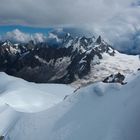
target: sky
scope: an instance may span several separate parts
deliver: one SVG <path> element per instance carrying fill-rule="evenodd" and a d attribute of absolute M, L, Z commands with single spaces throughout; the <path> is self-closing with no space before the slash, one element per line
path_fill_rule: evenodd
<path fill-rule="evenodd" d="M 129 51 L 135 51 L 136 49 L 140 50 L 139 44 L 140 40 L 140 0 L 35 0 L 1 0 L 0 9 L 0 35 L 3 36 L 8 37 L 12 35 L 13 32 L 15 36 L 15 34 L 20 33 L 20 38 L 17 34 L 19 40 L 21 38 L 22 38 L 22 41 L 25 40 L 21 35 L 26 34 L 29 36 L 33 36 L 37 33 L 41 34 L 41 36 L 45 34 L 45 35 L 54 28 L 74 28 L 78 27 L 87 31 L 94 34 L 102 35 L 104 39 L 111 43 L 114 46 L 120 50 Z M 8 36 L 7 34 L 8 31 Z"/>
<path fill-rule="evenodd" d="M 10 32 L 16 29 L 20 30 L 21 32 L 28 33 L 32 33 L 30 34 L 41 32 L 39 33 L 47 34 L 50 30 L 51 32 L 52 28 L 47 28 L 35 27 L 31 27 L 19 25 L 0 25 L 0 34 L 2 35 L 8 32 Z"/>

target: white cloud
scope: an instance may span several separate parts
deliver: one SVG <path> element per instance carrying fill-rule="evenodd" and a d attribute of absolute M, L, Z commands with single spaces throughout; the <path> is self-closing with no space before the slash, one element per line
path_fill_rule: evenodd
<path fill-rule="evenodd" d="M 48 40 L 55 40 L 57 42 L 61 42 L 61 38 L 60 40 L 57 35 L 52 33 L 49 33 L 48 38 Z"/>
<path fill-rule="evenodd" d="M 15 24 L 44 27 L 54 26 L 61 27 L 79 27 L 88 28 L 91 32 L 95 33 L 100 34 L 105 38 L 111 42 L 114 46 L 120 50 L 130 50 L 134 48 L 136 37 L 140 29 L 140 0 L 35 0 L 1 0 L 0 9 L 0 24 L 3 25 Z M 27 40 L 27 37 L 23 35 L 15 37 L 22 40 Z M 41 35 L 36 35 L 39 40 L 43 40 L 42 39 Z"/>
<path fill-rule="evenodd" d="M 109 20 L 105 22 L 103 23 L 105 24 L 101 24 L 94 26 L 93 27 L 93 31 L 101 35 L 114 46 L 121 51 L 125 52 L 129 52 L 136 53 L 136 52 L 140 53 L 140 50 L 136 49 L 136 46 L 139 48 L 140 44 L 138 44 L 138 37 L 140 34 L 140 17 L 139 19 L 140 13 L 140 7 L 132 7 L 124 10 L 117 14 Z M 136 44 L 136 40 L 137 40 L 137 44 Z"/>
<path fill-rule="evenodd" d="M 32 39 L 36 41 L 34 42 L 44 42 L 46 40 L 46 36 L 45 36 L 41 33 L 35 33 L 32 37 L 34 38 Z"/>
<path fill-rule="evenodd" d="M 132 2 L 136 1 L 134 0 L 35 0 L 37 1 L 31 0 L 1 0 L 0 9 L 0 20 L 1 18 L 0 24 L 17 24 L 37 26 L 48 26 L 73 25 L 90 24 L 103 22 L 108 19 L 112 17 L 117 13 L 124 10 L 126 8 L 130 6 Z"/>
<path fill-rule="evenodd" d="M 38 33 L 32 34 L 21 32 L 20 30 L 16 29 L 10 32 L 8 32 L 3 36 L 1 38 L 1 39 L 8 40 L 12 40 L 12 41 L 25 43 L 30 41 L 31 40 L 35 41 L 36 42 L 42 42 L 46 40 L 46 36 L 42 35 L 44 34 Z"/>
<path fill-rule="evenodd" d="M 3 37 L 6 39 L 7 39 L 20 42 L 25 42 L 30 40 L 31 38 L 32 37 L 28 34 L 26 34 L 17 29 L 14 30 L 10 32 L 7 32 L 5 36 Z"/>

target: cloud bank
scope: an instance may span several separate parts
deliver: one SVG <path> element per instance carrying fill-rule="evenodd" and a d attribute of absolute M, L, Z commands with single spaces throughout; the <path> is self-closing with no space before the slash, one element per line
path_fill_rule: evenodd
<path fill-rule="evenodd" d="M 10 32 L 7 32 L 5 35 L 1 36 L 0 40 L 1 39 L 2 40 L 10 40 L 16 42 L 26 43 L 30 41 L 31 40 L 33 40 L 35 42 L 44 42 L 46 40 L 46 36 L 41 33 L 36 33 L 32 34 L 21 32 L 20 30 L 16 29 Z"/>
<path fill-rule="evenodd" d="M 138 54 L 138 53 L 140 54 L 140 18 L 140 6 L 135 6 L 137 7 L 131 7 L 126 9 L 122 12 L 117 14 L 117 15 L 113 17 L 109 20 L 105 22 L 103 23 L 105 24 L 98 25 L 93 27 L 93 31 L 101 35 L 108 41 L 116 48 L 121 51 L 127 53 Z"/>
<path fill-rule="evenodd" d="M 7 32 L 4 34 L 0 36 L 0 41 L 10 40 L 11 41 L 17 43 L 27 43 L 32 40 L 33 41 L 35 42 L 33 43 L 38 43 L 45 42 L 54 44 L 61 43 L 62 39 L 66 33 L 63 29 L 64 28 L 57 28 L 53 30 L 47 34 L 39 33 L 30 33 L 22 32 L 21 30 L 17 29 L 15 29 L 11 31 Z"/>
<path fill-rule="evenodd" d="M 106 21 L 117 14 L 123 11 L 132 5 L 132 3 L 136 3 L 136 0 L 84 0 L 35 0 L 37 1 L 31 0 L 1 0 L 0 9 L 0 20 L 1 18 L 0 24 L 19 24 L 23 25 L 40 26 L 60 26 L 60 25 L 64 26 L 73 25 L 81 25 L 100 23 Z"/>
<path fill-rule="evenodd" d="M 85 29 L 94 34 L 99 34 L 101 35 L 118 49 L 123 52 L 140 53 L 139 49 L 140 27 L 140 0 L 35 0 L 1 0 L 0 9 L 0 25 L 22 25 L 42 27 L 81 27 Z M 23 39 L 20 35 L 15 37 L 23 40 L 27 40 L 27 36 L 32 39 L 31 35 L 24 36 Z M 35 38 L 41 40 L 44 38 L 43 35 L 37 34 Z"/>

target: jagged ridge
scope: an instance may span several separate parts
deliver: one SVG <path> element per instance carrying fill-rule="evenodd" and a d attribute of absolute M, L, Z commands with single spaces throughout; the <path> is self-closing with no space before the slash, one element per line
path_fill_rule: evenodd
<path fill-rule="evenodd" d="M 112 56 L 116 53 L 115 52 L 113 48 L 103 40 L 102 39 L 100 35 L 96 40 L 95 37 L 89 38 L 83 37 L 79 37 L 73 38 L 70 34 L 66 34 L 63 39 L 61 45 L 60 43 L 58 47 L 49 46 L 49 43 L 43 42 L 45 43 L 40 43 L 34 44 L 33 40 L 26 44 L 13 44 L 9 41 L 3 42 L 0 45 L 0 70 L 12 75 L 23 78 L 24 79 L 30 81 L 42 83 L 43 82 L 48 82 L 53 83 L 51 82 L 60 83 L 66 83 L 66 84 L 70 83 L 74 81 L 78 78 L 81 78 L 89 73 L 91 68 L 91 61 L 94 61 L 95 56 L 99 58 L 97 59 L 102 59 L 102 53 L 106 53 Z M 96 65 L 96 61 L 95 59 L 95 63 Z"/>

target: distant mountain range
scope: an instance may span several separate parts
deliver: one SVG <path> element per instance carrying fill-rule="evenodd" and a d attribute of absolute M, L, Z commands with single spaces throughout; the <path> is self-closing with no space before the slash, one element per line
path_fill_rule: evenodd
<path fill-rule="evenodd" d="M 123 55 L 123 58 L 120 53 L 113 49 L 113 47 L 103 40 L 100 35 L 98 38 L 93 37 L 91 38 L 84 37 L 86 36 L 80 37 L 73 37 L 68 33 L 64 34 L 60 37 L 53 40 L 49 40 L 46 42 L 39 43 L 35 43 L 31 41 L 27 43 L 20 43 L 16 44 L 9 41 L 0 42 L 0 71 L 3 71 L 10 75 L 17 76 L 15 77 L 20 77 L 28 81 L 40 83 L 63 83 L 68 84 L 73 83 L 79 81 L 81 81 L 76 84 L 86 84 L 90 82 L 94 82 L 104 78 L 109 75 L 116 72 L 124 72 L 126 73 L 131 72 L 139 67 L 139 61 L 137 56 L 131 56 Z M 97 77 L 98 72 L 94 73 L 95 69 L 101 72 Z M 108 68 L 108 64 L 113 64 L 112 68 Z M 101 66 L 101 69 L 95 67 Z M 107 65 L 102 66 L 105 62 Z M 119 64 L 120 62 L 121 67 L 119 68 Z M 119 61 L 125 61 L 123 63 Z M 133 62 L 134 59 L 136 63 Z M 123 66 L 126 65 L 126 67 Z"/>

